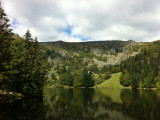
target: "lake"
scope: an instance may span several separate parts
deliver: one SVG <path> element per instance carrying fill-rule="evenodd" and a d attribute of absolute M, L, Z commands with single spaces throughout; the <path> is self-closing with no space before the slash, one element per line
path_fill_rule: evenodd
<path fill-rule="evenodd" d="M 53 88 L 49 88 L 44 91 L 44 99 L 25 99 L 5 104 L 0 103 L 0 120 L 160 120 L 160 90 L 141 90 L 119 89 L 89 89 L 79 88 L 73 89 Z"/>

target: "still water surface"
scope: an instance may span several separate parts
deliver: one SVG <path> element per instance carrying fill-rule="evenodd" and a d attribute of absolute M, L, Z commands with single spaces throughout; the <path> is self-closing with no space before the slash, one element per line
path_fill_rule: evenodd
<path fill-rule="evenodd" d="M 75 89 L 49 88 L 45 90 L 43 100 L 37 99 L 25 99 L 10 103 L 6 104 L 0 103 L 0 120 L 160 120 L 160 90 L 137 90 L 131 91 L 133 90 L 107 89 Z"/>

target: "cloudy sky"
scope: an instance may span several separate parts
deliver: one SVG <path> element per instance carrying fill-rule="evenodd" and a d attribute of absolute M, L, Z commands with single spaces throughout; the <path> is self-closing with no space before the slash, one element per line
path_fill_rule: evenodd
<path fill-rule="evenodd" d="M 22 37 L 28 28 L 34 37 L 38 36 L 39 41 L 55 41 L 60 40 L 72 42 L 82 41 L 97 40 L 127 40 L 131 39 L 137 41 L 152 41 L 160 39 L 160 0 L 3 0 L 3 7 L 8 16 L 11 21 L 11 26 L 14 30 L 14 32 L 20 34 Z"/>

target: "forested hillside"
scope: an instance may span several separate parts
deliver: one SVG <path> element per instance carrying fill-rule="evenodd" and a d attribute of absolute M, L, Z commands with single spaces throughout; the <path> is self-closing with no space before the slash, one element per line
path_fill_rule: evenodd
<path fill-rule="evenodd" d="M 121 66 L 122 75 L 120 79 L 121 84 L 125 86 L 133 85 L 132 86 L 132 88 L 136 88 L 140 87 L 145 88 L 149 88 L 160 87 L 160 51 L 160 41 L 154 41 L 156 42 L 149 43 L 149 45 L 140 52 L 141 53 L 137 55 L 126 60 L 122 62 L 120 66 Z"/>
<path fill-rule="evenodd" d="M 85 42 L 73 43 L 60 41 L 54 42 L 45 42 L 39 43 L 42 45 L 43 49 L 48 57 L 49 66 L 51 69 L 50 73 L 49 71 L 48 85 L 53 86 L 63 86 L 68 85 L 66 86 L 83 87 L 90 87 L 94 85 L 99 84 L 110 78 L 112 73 L 116 73 L 121 71 L 120 70 L 119 64 L 124 60 L 139 53 L 142 48 L 145 47 L 145 43 L 137 43 L 131 40 L 127 41 L 124 41 L 116 40 L 114 41 L 95 41 Z"/>

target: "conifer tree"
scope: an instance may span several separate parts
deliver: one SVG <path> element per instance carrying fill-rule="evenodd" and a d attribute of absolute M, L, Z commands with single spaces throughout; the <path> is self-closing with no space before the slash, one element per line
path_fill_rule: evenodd
<path fill-rule="evenodd" d="M 6 89 L 7 86 L 10 86 L 9 83 L 10 82 L 8 78 L 8 73 L 9 73 L 8 71 L 9 67 L 10 55 L 9 50 L 8 52 L 12 39 L 12 31 L 9 27 L 10 25 L 8 24 L 9 20 L 6 15 L 0 4 L 0 89 Z"/>
<path fill-rule="evenodd" d="M 41 96 L 43 92 L 43 88 L 46 77 L 46 73 L 47 73 L 46 69 L 47 63 L 45 63 L 45 59 L 42 52 L 39 48 L 39 44 L 37 38 L 37 37 L 34 39 L 32 39 L 31 34 L 29 30 L 28 29 L 24 37 L 25 39 L 25 49 L 26 53 L 25 55 L 26 59 L 25 64 L 27 69 L 25 71 L 25 79 L 24 84 L 23 93 L 27 95 L 40 96 Z"/>

